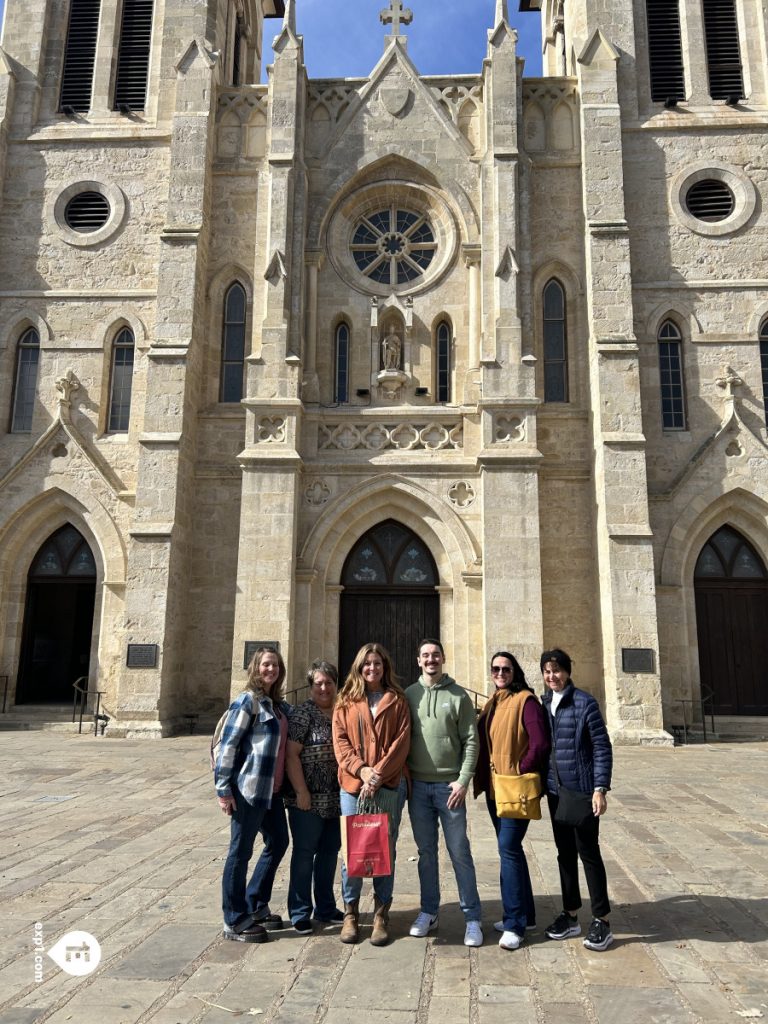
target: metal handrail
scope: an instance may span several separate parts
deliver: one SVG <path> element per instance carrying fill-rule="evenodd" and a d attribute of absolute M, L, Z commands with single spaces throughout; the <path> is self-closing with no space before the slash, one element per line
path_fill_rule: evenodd
<path fill-rule="evenodd" d="M 74 693 L 72 722 L 75 722 L 78 704 L 80 709 L 78 733 L 82 733 L 83 712 L 87 709 L 88 696 L 96 695 L 96 705 L 94 711 L 94 736 L 98 738 L 98 731 L 99 723 L 102 722 L 102 736 L 109 720 L 108 716 L 100 714 L 100 701 L 105 691 L 87 689 L 88 676 L 80 676 L 73 684 Z M 86 689 L 81 686 L 82 682 L 86 682 Z"/>
<path fill-rule="evenodd" d="M 714 691 L 709 687 L 702 685 L 700 696 L 696 698 L 678 698 L 675 703 L 679 703 L 682 707 L 683 721 L 682 725 L 683 735 L 683 744 L 688 745 L 687 705 L 691 705 L 692 710 L 691 719 L 691 727 L 693 727 L 693 707 L 698 704 L 701 715 L 702 729 L 702 742 L 707 743 L 707 717 L 710 717 L 710 732 L 714 735 L 715 731 L 714 718 Z"/>

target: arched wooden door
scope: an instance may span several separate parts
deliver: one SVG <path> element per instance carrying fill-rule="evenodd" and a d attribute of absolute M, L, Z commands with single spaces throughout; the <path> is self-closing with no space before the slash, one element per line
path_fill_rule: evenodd
<path fill-rule="evenodd" d="M 405 685 L 417 679 L 416 645 L 423 636 L 439 637 L 439 596 L 436 591 L 438 576 L 434 560 L 426 545 L 410 530 L 393 520 L 388 520 L 376 526 L 360 539 L 349 554 L 342 573 L 343 591 L 341 595 L 339 641 L 339 672 L 345 677 L 359 648 L 366 642 L 381 642 L 391 654 L 396 671 Z"/>
<path fill-rule="evenodd" d="M 73 526 L 68 524 L 57 531 L 43 544 L 29 569 L 21 655 L 17 687 L 16 703 L 55 703 L 72 701 L 72 685 L 77 678 L 88 674 L 92 633 L 96 582 L 96 567 L 92 552 L 84 538 Z"/>
<path fill-rule="evenodd" d="M 768 715 L 768 574 L 761 558 L 748 542 L 731 526 L 723 526 L 710 539 L 700 553 L 695 570 L 695 588 L 701 686 L 711 689 L 714 695 L 715 713 L 723 715 Z"/>

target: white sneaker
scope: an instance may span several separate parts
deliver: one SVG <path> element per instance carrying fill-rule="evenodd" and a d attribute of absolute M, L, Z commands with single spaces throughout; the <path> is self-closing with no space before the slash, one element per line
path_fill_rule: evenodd
<path fill-rule="evenodd" d="M 522 937 L 511 931 L 504 931 L 499 941 L 499 946 L 504 949 L 513 950 L 519 948 L 522 942 Z"/>
<path fill-rule="evenodd" d="M 494 923 L 493 927 L 497 932 L 502 933 L 505 931 L 504 925 L 502 920 L 501 920 Z M 536 930 L 536 925 L 526 925 L 526 931 Z"/>
<path fill-rule="evenodd" d="M 425 937 L 431 931 L 437 927 L 438 921 L 438 915 L 433 916 L 421 911 L 410 928 L 409 935 L 415 937 Z"/>
<path fill-rule="evenodd" d="M 467 921 L 466 926 L 464 940 L 464 945 L 470 947 L 478 947 L 482 945 L 483 941 L 483 934 L 480 921 Z"/>

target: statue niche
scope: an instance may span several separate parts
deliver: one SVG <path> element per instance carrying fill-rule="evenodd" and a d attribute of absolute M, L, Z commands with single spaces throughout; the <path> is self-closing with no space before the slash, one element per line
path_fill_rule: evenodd
<path fill-rule="evenodd" d="M 400 392 L 407 379 L 407 375 L 403 369 L 403 343 L 402 336 L 398 332 L 396 323 L 391 322 L 382 334 L 379 345 L 379 370 L 377 378 L 381 396 L 389 401 L 396 401 L 400 396 Z"/>

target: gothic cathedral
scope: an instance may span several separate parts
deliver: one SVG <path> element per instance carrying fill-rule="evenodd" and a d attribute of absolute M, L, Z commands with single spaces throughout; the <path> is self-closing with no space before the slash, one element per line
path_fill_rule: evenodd
<path fill-rule="evenodd" d="M 520 8 L 541 19 L 545 75 L 526 78 L 506 0 L 471 0 L 466 13 L 487 28 L 487 56 L 475 74 L 425 78 L 409 56 L 407 41 L 420 30 L 418 3 L 382 0 L 380 60 L 365 78 L 310 79 L 304 64 L 299 0 L 6 0 L 0 71 L 0 685 L 13 712 L 71 702 L 73 681 L 98 693 L 113 735 L 165 735 L 214 718 L 243 684 L 245 662 L 258 643 L 278 644 L 288 666 L 288 689 L 300 691 L 308 663 L 322 656 L 346 671 L 361 642 L 382 641 L 407 682 L 416 677 L 415 644 L 421 635 L 442 637 L 451 674 L 473 691 L 486 692 L 489 656 L 500 647 L 516 653 L 537 690 L 541 648 L 561 645 L 572 655 L 576 682 L 599 697 L 615 743 L 670 744 L 672 730 L 704 705 L 722 716 L 768 716 L 768 212 L 768 16 L 762 0 L 520 0 Z M 263 19 L 274 19 L 274 51 L 262 60 Z"/>

